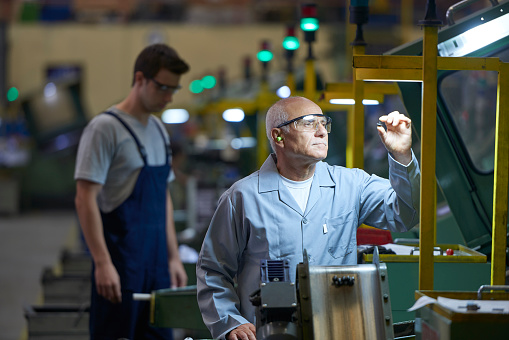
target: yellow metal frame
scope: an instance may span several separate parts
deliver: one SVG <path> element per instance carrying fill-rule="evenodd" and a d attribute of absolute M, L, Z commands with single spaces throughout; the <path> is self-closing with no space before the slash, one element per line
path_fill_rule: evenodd
<path fill-rule="evenodd" d="M 352 83 L 327 83 L 324 94 L 324 98 L 327 104 L 331 99 L 346 98 L 351 98 L 355 100 L 356 105 L 344 105 L 344 108 L 347 112 L 347 129 L 346 166 L 350 168 L 363 168 L 364 146 L 364 106 L 361 101 L 364 99 L 372 99 L 382 103 L 385 95 L 391 95 L 400 94 L 399 88 L 396 83 L 388 82 L 383 83 L 369 82 L 364 82 L 360 80 L 356 82 L 357 86 Z M 333 109 L 337 109 L 338 105 L 334 105 Z"/>
<path fill-rule="evenodd" d="M 421 121 L 421 169 L 420 186 L 421 190 L 420 195 L 420 226 L 419 245 L 420 249 L 419 260 L 419 289 L 433 289 L 434 275 L 434 258 L 433 251 L 436 240 L 436 134 L 436 112 L 437 90 L 437 62 L 438 26 L 425 26 L 424 30 L 422 68 L 422 80 L 423 78 Z"/>
<path fill-rule="evenodd" d="M 433 248 L 436 242 L 436 183 L 435 172 L 436 150 L 436 116 L 437 70 L 476 70 L 495 71 L 499 73 L 498 86 L 497 113 L 495 154 L 494 194 L 493 198 L 492 269 L 491 285 L 501 285 L 505 283 L 507 220 L 509 169 L 509 97 L 509 64 L 501 62 L 498 58 L 448 57 L 437 57 L 437 38 L 438 28 L 434 26 L 424 27 L 423 56 L 375 56 L 353 55 L 354 81 L 363 80 L 423 81 L 423 94 L 421 118 L 421 172 L 420 243 L 419 268 L 419 290 L 433 290 Z"/>
<path fill-rule="evenodd" d="M 156 294 L 154 290 L 151 294 L 150 303 L 150 317 L 149 315 L 150 320 L 150 324 L 154 324 L 155 322 L 155 316 Z"/>
<path fill-rule="evenodd" d="M 505 279 L 507 231 L 509 164 L 509 63 L 499 63 L 500 67 L 498 81 L 496 128 L 495 151 L 494 176 L 492 240 L 492 258 L 491 285 L 505 285 Z"/>
<path fill-rule="evenodd" d="M 258 95 L 255 99 L 248 100 L 226 99 L 207 104 L 204 109 L 201 110 L 201 114 L 212 114 L 216 115 L 221 113 L 228 109 L 237 108 L 241 108 L 247 116 L 257 114 L 257 127 L 256 136 L 258 145 L 257 148 L 257 166 L 260 167 L 265 160 L 269 152 L 269 148 L 265 130 L 265 122 L 266 110 L 280 98 L 276 94 L 270 93 L 267 82 L 262 82 L 260 91 Z"/>
<path fill-rule="evenodd" d="M 447 263 L 487 263 L 487 256 L 474 250 L 458 244 L 440 244 L 439 246 L 444 252 L 448 249 L 452 249 L 457 253 L 458 251 L 469 255 L 454 255 L 450 256 L 446 255 L 435 255 L 433 258 L 434 262 Z M 379 257 L 380 261 L 387 262 L 419 262 L 419 255 L 407 255 L 385 254 L 380 254 Z M 371 254 L 363 254 L 364 261 L 371 264 L 373 255 Z M 418 246 L 416 243 L 411 246 Z"/>
<path fill-rule="evenodd" d="M 349 131 L 354 133 L 347 133 L 347 144 L 351 145 L 352 151 L 347 157 L 346 161 L 347 167 L 364 169 L 364 140 L 365 112 L 363 103 L 364 95 L 364 82 L 361 80 L 353 79 L 353 80 L 353 97 L 355 101 L 353 112 L 349 114 L 348 119 Z M 353 55 L 365 55 L 365 45 L 353 45 Z M 351 159 L 348 158 L 349 155 Z"/>
<path fill-rule="evenodd" d="M 267 82 L 262 82 L 260 91 L 258 95 L 255 99 L 248 100 L 226 99 L 207 104 L 201 112 L 203 114 L 219 114 L 228 109 L 235 108 L 241 108 L 247 115 L 257 114 L 257 128 L 256 137 L 258 142 L 257 151 L 257 168 L 262 165 L 269 153 L 269 145 L 266 137 L 265 118 L 267 109 L 280 99 L 276 94 L 270 92 Z M 316 76 L 313 59 L 307 59 L 305 65 L 305 74 L 304 91 L 300 93 L 295 92 L 295 81 L 294 76 L 291 72 L 287 76 L 287 81 L 293 95 L 301 95 L 317 103 L 319 94 L 316 90 Z M 339 105 L 318 102 L 317 104 L 324 110 L 337 110 Z"/>
<path fill-rule="evenodd" d="M 355 72 L 355 78 L 365 80 L 374 80 L 387 81 L 391 80 L 398 81 L 405 81 L 407 77 L 399 77 L 400 72 L 413 72 L 420 75 L 408 80 L 415 81 L 422 81 L 422 61 L 423 57 L 417 56 L 401 56 L 357 55 L 353 57 L 353 65 Z M 493 57 L 482 58 L 474 57 L 436 57 L 437 70 L 471 70 L 500 71 L 500 62 L 499 58 Z M 390 74 L 390 76 L 385 76 L 385 74 Z"/>
<path fill-rule="evenodd" d="M 311 100 L 315 101 L 315 97 L 317 93 L 316 88 L 316 77 L 314 65 L 314 60 L 312 59 L 307 59 L 305 62 L 305 68 L 304 91 L 304 97 L 305 97 Z"/>

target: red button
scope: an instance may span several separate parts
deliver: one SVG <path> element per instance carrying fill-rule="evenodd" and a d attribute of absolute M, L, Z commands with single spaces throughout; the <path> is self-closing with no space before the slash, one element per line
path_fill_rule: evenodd
<path fill-rule="evenodd" d="M 449 249 L 446 250 L 446 255 L 451 256 L 449 255 L 454 255 L 454 250 L 449 248 Z"/>

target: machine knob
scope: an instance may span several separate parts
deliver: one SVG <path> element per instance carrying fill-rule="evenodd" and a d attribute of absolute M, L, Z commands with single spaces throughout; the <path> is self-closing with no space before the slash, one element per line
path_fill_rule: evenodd
<path fill-rule="evenodd" d="M 337 287 L 344 285 L 352 286 L 353 285 L 355 281 L 355 277 L 351 276 L 345 276 L 341 277 L 341 278 L 336 275 L 334 275 L 332 279 L 332 284 L 336 286 Z"/>

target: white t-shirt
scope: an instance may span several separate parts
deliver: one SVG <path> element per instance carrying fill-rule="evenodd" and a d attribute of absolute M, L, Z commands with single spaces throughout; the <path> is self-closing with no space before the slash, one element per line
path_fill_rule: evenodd
<path fill-rule="evenodd" d="M 296 201 L 304 214 L 306 208 L 309 196 L 311 184 L 312 184 L 313 176 L 305 181 L 295 181 L 288 179 L 281 175 L 280 175 L 283 183 L 289 190 Z"/>
<path fill-rule="evenodd" d="M 83 132 L 79 144 L 74 178 L 92 181 L 104 185 L 98 197 L 99 208 L 104 212 L 112 211 L 128 198 L 134 188 L 139 173 L 144 164 L 135 140 L 126 128 L 114 117 L 108 114 L 99 114 L 91 120 Z M 147 164 L 153 166 L 164 165 L 166 161 L 166 150 L 165 143 L 169 143 L 169 136 L 162 122 L 156 116 L 151 116 L 146 127 L 137 119 L 113 106 L 108 109 L 119 116 L 132 130 L 141 144 L 145 147 L 147 154 Z M 169 183 L 175 177 L 172 170 L 168 179 Z M 162 138 L 160 130 L 163 132 L 165 140 Z"/>

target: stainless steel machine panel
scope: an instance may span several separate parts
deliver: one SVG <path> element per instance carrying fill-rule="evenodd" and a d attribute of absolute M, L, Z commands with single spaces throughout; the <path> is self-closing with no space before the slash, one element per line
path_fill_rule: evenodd
<path fill-rule="evenodd" d="M 305 265 L 299 268 L 299 280 L 301 308 L 304 332 L 302 337 L 325 340 L 356 339 L 393 339 L 394 335 L 389 297 L 387 270 L 385 264 L 377 264 L 369 265 L 347 266 L 310 266 L 307 274 Z M 312 324 L 307 326 L 306 321 Z"/>

